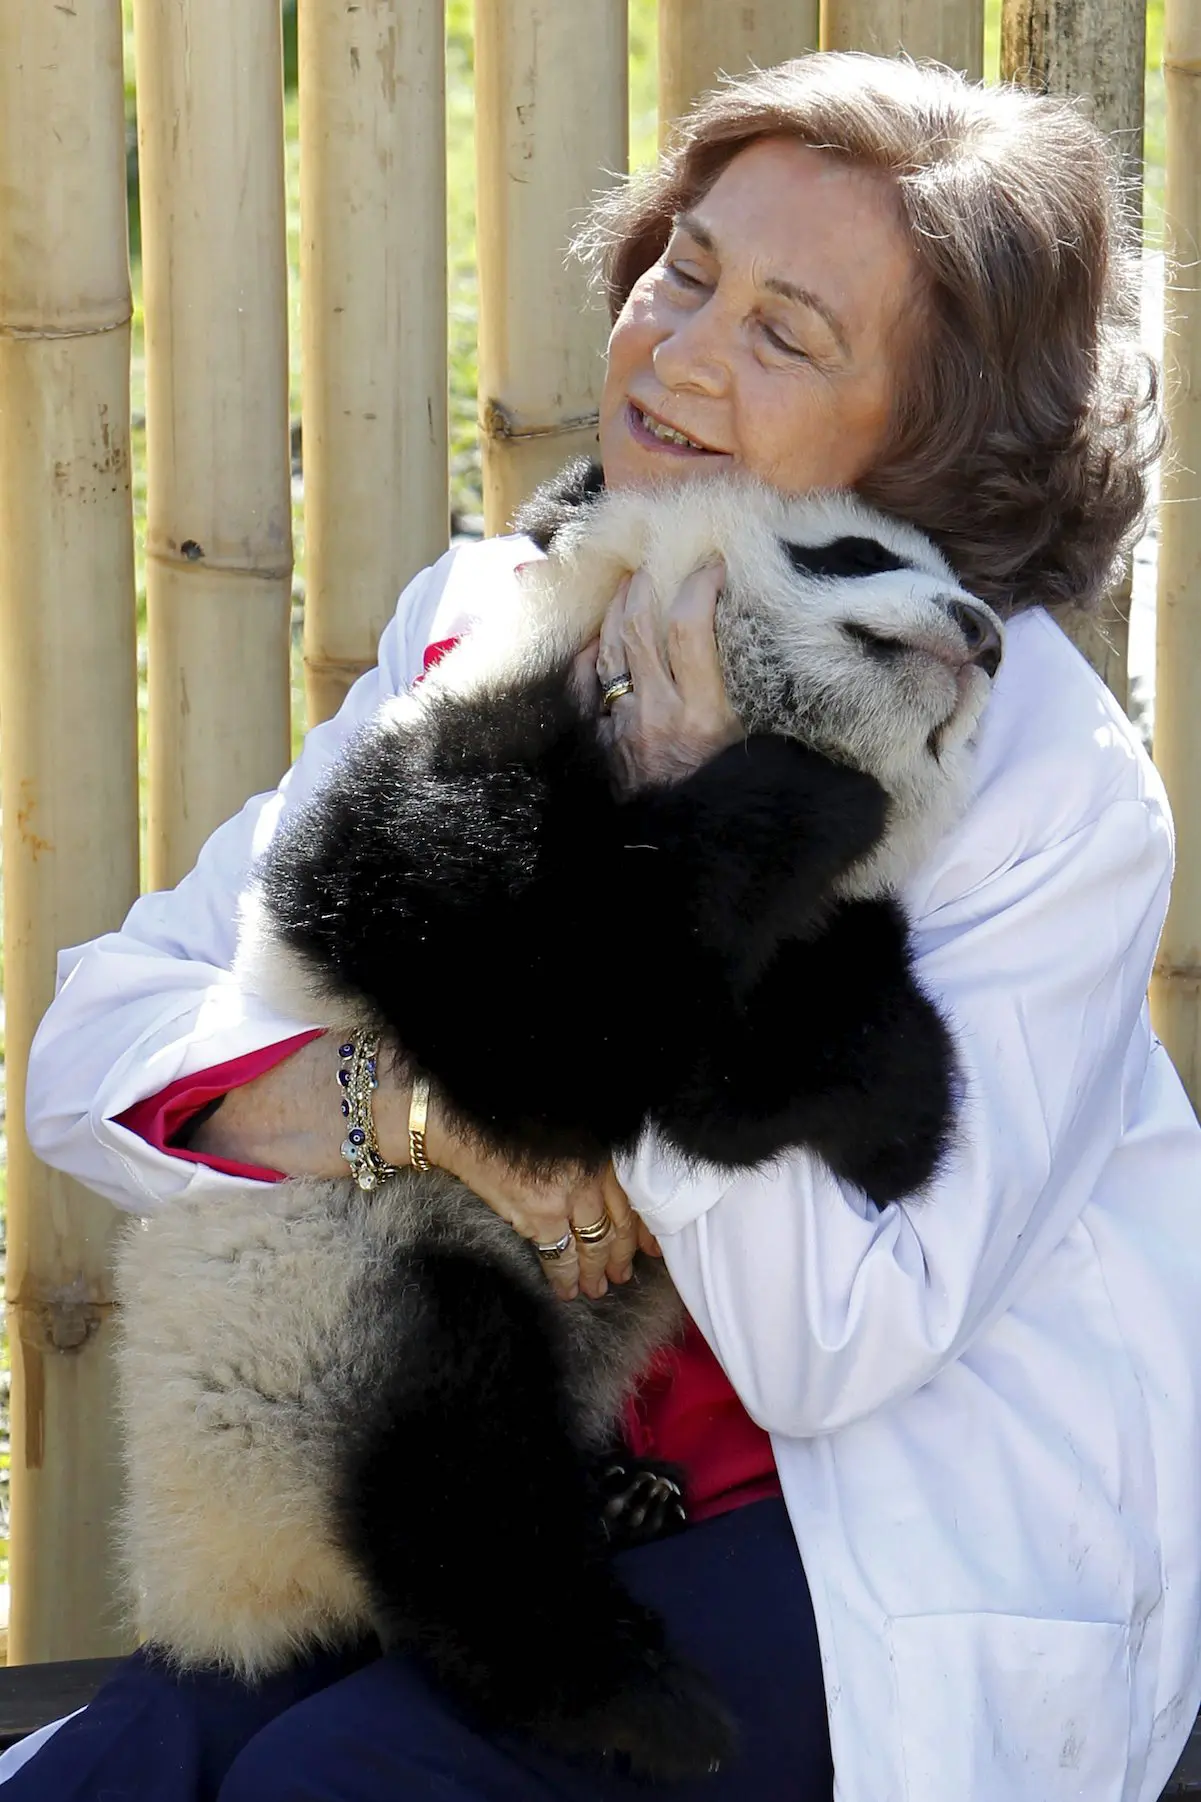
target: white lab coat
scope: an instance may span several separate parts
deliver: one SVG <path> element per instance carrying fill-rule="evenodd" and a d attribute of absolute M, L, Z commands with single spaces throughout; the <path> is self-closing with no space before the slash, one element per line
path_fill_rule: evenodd
<path fill-rule="evenodd" d="M 957 1145 L 928 1193 L 878 1213 L 804 1152 L 748 1176 L 684 1170 L 652 1139 L 619 1169 L 634 1205 L 661 1239 L 674 1281 L 752 1416 L 769 1430 L 811 1589 L 822 1643 L 839 1802 L 1150 1802 L 1165 1784 L 1201 1701 L 1201 1131 L 1149 1026 L 1144 997 L 1166 905 L 1172 853 L 1170 817 L 1160 781 L 1126 718 L 1051 621 L 1038 611 L 1016 620 L 982 731 L 970 810 L 908 891 L 922 979 L 953 1021 L 967 1084 Z M 463 631 L 533 547 L 505 538 L 453 551 L 410 584 L 381 643 L 379 666 L 356 685 L 336 721 L 315 730 L 278 794 L 257 798 L 215 834 L 179 888 L 139 900 L 122 931 L 61 954 L 60 989 L 32 1048 L 28 1126 L 38 1153 L 126 1209 L 148 1212 L 184 1193 L 217 1192 L 233 1178 L 156 1153 L 113 1119 L 178 1077 L 275 1041 L 294 1030 L 231 980 L 236 895 L 283 812 L 311 792 L 350 731 L 419 671 L 425 644 Z"/>

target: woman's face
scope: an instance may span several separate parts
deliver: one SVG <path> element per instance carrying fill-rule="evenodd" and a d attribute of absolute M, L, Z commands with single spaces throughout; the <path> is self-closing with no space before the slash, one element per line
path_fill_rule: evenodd
<path fill-rule="evenodd" d="M 637 486 L 735 466 L 788 493 L 853 485 L 871 466 L 887 432 L 898 366 L 907 351 L 908 305 L 915 281 L 910 253 L 885 176 L 848 165 L 787 138 L 770 138 L 741 151 L 691 210 L 679 217 L 663 255 L 636 283 L 612 331 L 600 423 L 601 453 L 609 487 Z M 654 436 L 666 426 L 694 441 L 689 446 Z"/>

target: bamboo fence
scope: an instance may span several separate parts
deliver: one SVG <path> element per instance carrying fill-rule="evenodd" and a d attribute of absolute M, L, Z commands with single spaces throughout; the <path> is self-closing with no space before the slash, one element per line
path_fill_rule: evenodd
<path fill-rule="evenodd" d="M 0 608 L 10 1159 L 9 1294 L 14 1355 L 12 1656 L 21 1659 L 90 1654 L 120 1643 L 106 1563 L 117 1463 L 107 1420 L 110 1210 L 34 1162 L 20 1130 L 26 1048 L 52 987 L 55 949 L 117 925 L 136 888 L 135 648 L 128 453 L 129 296 L 124 209 L 120 0 L 7 0 L 0 21 Z M 139 104 L 148 398 L 149 865 L 154 886 L 179 878 L 213 827 L 288 762 L 291 566 L 286 274 L 279 0 L 134 0 Z M 306 578 L 305 659 L 309 720 L 326 718 L 367 663 L 402 582 L 445 547 L 447 530 L 446 286 L 443 23 L 441 0 L 302 0 L 300 9 L 301 233 Z M 578 449 L 594 449 L 606 321 L 563 252 L 589 196 L 627 164 L 626 0 L 476 0 L 480 418 L 486 527 L 500 530 L 530 488 Z M 1170 396 L 1175 462 L 1165 479 L 1156 750 L 1176 800 L 1182 866 L 1155 987 L 1159 1025 L 1197 1096 L 1201 1070 L 1201 867 L 1193 790 L 1201 765 L 1201 564 L 1196 473 L 1201 467 L 1196 287 L 1201 54 L 1195 0 L 1169 0 L 1169 212 L 1182 262 L 1170 299 Z M 1006 67 L 1024 79 L 1084 95 L 1137 158 L 1140 126 L 1142 0 L 1007 0 Z M 660 114 L 664 126 L 717 77 L 798 54 L 817 41 L 817 0 L 659 0 Z M 982 58 L 982 7 L 973 0 L 824 0 L 826 44 L 936 57 L 978 75 Z"/>
<path fill-rule="evenodd" d="M 281 12 L 278 0 L 134 0 L 146 333 L 148 522 L 146 538 L 149 684 L 149 867 L 151 887 L 172 886 L 188 872 L 208 835 L 253 793 L 274 786 L 291 759 L 289 638 L 292 568 Z"/>
<path fill-rule="evenodd" d="M 301 297 L 303 344 L 303 453 L 306 533 L 305 670 L 309 724 L 333 715 L 353 680 L 374 662 L 378 640 L 405 582 L 446 548 L 448 534 L 446 216 L 443 17 L 440 0 L 365 0 L 356 7 L 307 2 L 299 8 L 301 191 Z"/>
<path fill-rule="evenodd" d="M 476 9 L 477 227 L 480 294 L 478 394 L 486 530 L 503 530 L 519 501 L 575 452 L 596 453 L 598 408 L 607 325 L 603 309 L 589 291 L 579 267 L 564 260 L 572 223 L 600 184 L 625 171 L 627 159 L 627 25 L 625 0 L 489 0 Z M 582 80 L 562 80 L 564 69 L 581 70 Z"/>
<path fill-rule="evenodd" d="M 1096 124 L 1111 137 L 1127 198 L 1127 227 L 1134 242 L 1141 245 L 1146 21 L 1145 0 L 1002 0 L 1001 77 L 1037 91 L 1081 99 Z M 1095 618 L 1081 616 L 1068 625 L 1069 634 L 1125 708 L 1129 701 L 1128 653 L 1131 586 L 1129 567 L 1125 578 Z"/>
<path fill-rule="evenodd" d="M 119 926 L 137 891 L 136 654 L 129 413 L 131 299 L 127 250 L 121 11 L 119 0 L 99 4 L 10 8 L 0 33 L 0 594 L 3 835 L 8 1167 L 7 1319 L 12 1363 L 11 1658 L 17 1662 L 98 1655 L 122 1648 L 109 1553 L 120 1461 L 111 1416 L 109 1248 L 114 1210 L 33 1158 L 23 1127 L 26 1058 L 34 1030 L 53 992 L 56 951 Z"/>
<path fill-rule="evenodd" d="M 983 68 L 983 4 L 950 3 L 946 0 L 824 0 L 823 15 L 824 48 L 844 50 L 864 50 L 888 56 L 902 51 L 916 59 L 932 58 L 979 79 Z"/>
<path fill-rule="evenodd" d="M 673 123 L 701 93 L 713 86 L 717 74 L 738 75 L 753 66 L 766 68 L 819 47 L 819 0 L 760 0 L 754 4 L 731 4 L 731 0 L 658 0 L 660 140 L 667 141 Z"/>
<path fill-rule="evenodd" d="M 1170 441 L 1162 478 L 1156 664 L 1155 757 L 1171 795 L 1178 831 L 1178 862 L 1172 897 L 1152 987 L 1152 1005 L 1157 1028 L 1197 1107 L 1201 1108 L 1201 822 L 1197 788 L 1201 774 L 1201 303 L 1201 13 L 1194 0 L 1167 0 L 1165 11 L 1165 69 L 1167 106 L 1166 237 L 1168 258 L 1164 371 Z"/>

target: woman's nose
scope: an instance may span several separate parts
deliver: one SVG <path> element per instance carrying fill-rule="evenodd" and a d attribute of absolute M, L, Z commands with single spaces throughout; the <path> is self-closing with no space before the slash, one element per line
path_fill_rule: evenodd
<path fill-rule="evenodd" d="M 690 391 L 713 395 L 723 393 L 727 380 L 726 370 L 709 333 L 699 328 L 701 323 L 695 316 L 682 327 L 671 332 L 654 346 L 651 358 L 653 371 L 664 388 L 671 391 Z"/>

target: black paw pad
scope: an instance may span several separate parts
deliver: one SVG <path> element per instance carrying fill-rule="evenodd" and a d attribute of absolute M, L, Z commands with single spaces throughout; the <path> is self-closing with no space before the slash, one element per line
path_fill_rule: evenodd
<path fill-rule="evenodd" d="M 617 1550 L 647 1543 L 680 1532 L 688 1524 L 681 1474 L 664 1463 L 647 1464 L 631 1458 L 613 1460 L 601 1470 L 600 1480 L 602 1522 L 611 1545 Z"/>

